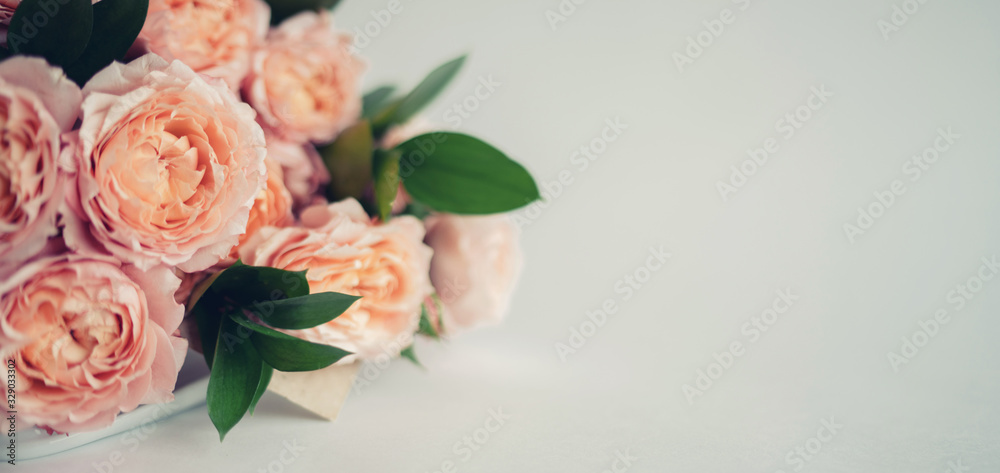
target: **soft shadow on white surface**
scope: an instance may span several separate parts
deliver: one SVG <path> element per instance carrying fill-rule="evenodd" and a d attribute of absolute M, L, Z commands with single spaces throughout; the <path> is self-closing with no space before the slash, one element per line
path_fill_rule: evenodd
<path fill-rule="evenodd" d="M 136 443 L 143 437 L 145 432 L 154 429 L 156 423 L 166 421 L 172 416 L 205 403 L 209 369 L 198 353 L 189 350 L 183 366 L 179 374 L 173 395 L 174 399 L 168 403 L 142 405 L 132 411 L 119 415 L 111 426 L 101 430 L 71 434 L 51 434 L 42 429 L 36 428 L 17 432 L 17 462 L 26 462 L 70 451 L 107 438 L 117 437 L 124 433 L 128 433 L 120 438 L 125 443 Z"/>

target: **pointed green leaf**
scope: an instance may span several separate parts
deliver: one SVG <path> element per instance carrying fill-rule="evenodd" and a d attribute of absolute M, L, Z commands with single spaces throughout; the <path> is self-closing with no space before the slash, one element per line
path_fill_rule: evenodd
<path fill-rule="evenodd" d="M 281 329 L 298 330 L 314 327 L 328 322 L 339 316 L 362 297 L 332 292 L 324 292 L 270 302 L 256 305 L 252 310 L 254 314 L 270 326 Z"/>
<path fill-rule="evenodd" d="M 440 66 L 433 71 L 404 98 L 396 110 L 392 120 L 394 124 L 404 123 L 414 116 L 438 96 L 457 74 L 463 65 L 467 56 L 463 55 Z"/>
<path fill-rule="evenodd" d="M 277 25 L 286 19 L 298 13 L 306 11 L 331 10 L 339 4 L 340 0 L 266 0 L 271 9 L 271 25 Z"/>
<path fill-rule="evenodd" d="M 440 66 L 425 77 L 411 92 L 401 99 L 385 107 L 373 120 L 374 135 L 380 138 L 389 127 L 405 123 L 413 117 L 436 98 L 458 73 L 467 57 L 463 55 Z"/>
<path fill-rule="evenodd" d="M 303 296 L 309 294 L 308 282 L 305 276 L 305 271 L 296 272 L 267 267 L 250 266 L 239 263 L 232 266 L 223 271 L 215 280 L 210 287 L 210 291 L 232 301 L 238 305 L 249 307 L 277 300 Z"/>
<path fill-rule="evenodd" d="M 214 362 L 212 366 L 207 393 L 208 414 L 220 435 L 220 441 L 224 440 L 225 435 L 242 419 L 252 402 L 260 382 L 262 371 L 262 363 L 247 335 L 247 331 L 227 316 L 222 321 L 215 347 Z"/>
<path fill-rule="evenodd" d="M 250 338 L 258 354 L 262 360 L 275 369 L 288 372 L 305 371 L 311 371 L 325 368 L 351 353 L 335 347 L 313 343 L 298 338 L 252 322 L 242 314 L 231 314 L 229 318 L 241 326 L 253 331 Z"/>
<path fill-rule="evenodd" d="M 537 186 L 529 172 L 522 166 L 492 146 L 476 138 L 458 133 L 438 132 L 418 136 L 403 143 L 395 148 L 403 153 L 400 163 L 400 174 L 405 188 L 412 198 L 438 211 L 459 214 L 490 214 L 506 212 L 523 206 L 541 197 Z"/>
<path fill-rule="evenodd" d="M 94 24 L 94 9 L 91 0 L 23 0 L 18 5 L 10 21 L 7 38 L 8 46 L 13 53 L 44 57 L 49 63 L 59 66 L 66 66 L 78 58 L 88 45 Z"/>
<path fill-rule="evenodd" d="M 203 354 L 207 364 L 211 368 L 213 364 L 213 360 L 216 348 L 216 343 L 219 336 L 221 322 L 224 316 L 221 311 L 225 306 L 214 294 L 207 293 L 199 299 L 191 310 L 191 316 L 195 318 L 196 325 L 199 333 L 199 337 Z"/>
<path fill-rule="evenodd" d="M 371 120 L 373 128 L 372 133 L 376 140 L 381 141 L 388 130 L 391 126 L 400 124 L 394 121 L 395 114 L 402 102 L 404 98 L 397 98 L 390 101 L 385 104 L 376 112 Z"/>
<path fill-rule="evenodd" d="M 366 94 L 363 98 L 362 117 L 370 120 L 379 112 L 391 97 L 396 89 L 394 86 L 382 86 Z"/>
<path fill-rule="evenodd" d="M 399 185 L 399 162 L 401 154 L 397 151 L 390 151 L 376 150 L 373 158 L 375 197 L 379 217 L 384 223 L 391 217 L 392 204 L 396 197 Z"/>
<path fill-rule="evenodd" d="M 330 199 L 336 201 L 351 197 L 360 200 L 363 196 L 366 188 L 372 180 L 372 155 L 374 148 L 374 143 L 370 125 L 367 120 L 363 120 L 343 131 L 334 142 L 320 149 L 320 153 L 331 177 L 328 189 L 328 195 Z"/>
<path fill-rule="evenodd" d="M 257 404 L 267 389 L 273 373 L 273 368 L 265 363 L 261 363 L 261 374 L 257 389 L 253 397 L 249 407 L 249 412 L 251 416 L 253 415 Z"/>
<path fill-rule="evenodd" d="M 95 74 L 115 60 L 121 60 L 130 48 L 141 31 L 147 16 L 148 0 L 103 0 L 93 5 L 93 31 L 85 49 L 77 60 L 65 68 L 67 75 L 81 86 Z"/>
<path fill-rule="evenodd" d="M 415 354 L 414 345 L 410 345 L 401 352 L 400 356 L 407 359 L 419 367 L 424 368 L 422 364 L 419 361 Z"/>

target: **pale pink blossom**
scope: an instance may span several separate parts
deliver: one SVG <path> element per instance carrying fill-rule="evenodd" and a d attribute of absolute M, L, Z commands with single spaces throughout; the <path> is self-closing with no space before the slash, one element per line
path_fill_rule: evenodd
<path fill-rule="evenodd" d="M 150 0 L 146 21 L 136 44 L 168 60 L 180 60 L 197 72 L 224 80 L 235 91 L 250 69 L 250 57 L 253 50 L 259 46 L 265 37 L 270 19 L 270 9 L 262 0 Z"/>
<path fill-rule="evenodd" d="M 126 65 L 114 63 L 85 84 L 78 150 L 65 167 L 75 174 L 75 186 L 67 200 L 65 237 L 69 246 L 78 251 L 95 251 L 101 248 L 124 261 L 146 269 L 159 264 L 173 265 L 187 272 L 203 270 L 226 258 L 246 229 L 250 210 L 266 181 L 264 134 L 249 106 L 241 102 L 221 83 L 209 82 L 179 61 L 167 62 L 151 53 Z"/>
<path fill-rule="evenodd" d="M 325 11 L 315 12 L 309 11 L 300 13 L 286 20 L 268 34 L 264 46 L 254 53 L 250 72 L 242 85 L 243 97 L 258 111 L 261 124 L 286 139 L 297 142 L 330 142 L 345 127 L 357 120 L 361 111 L 360 77 L 363 67 L 361 62 L 350 53 L 351 39 L 349 35 L 339 32 L 334 28 L 332 16 Z"/>
<path fill-rule="evenodd" d="M 0 355 L 15 362 L 18 421 L 28 425 L 34 424 L 66 433 L 97 430 L 111 425 L 117 414 L 135 409 L 139 404 L 160 403 L 172 400 L 177 376 L 187 349 L 186 341 L 173 335 L 182 320 L 183 308 L 171 297 L 180 282 L 166 266 L 158 266 L 144 272 L 133 266 L 123 265 L 111 256 L 64 255 L 39 259 L 26 265 L 0 283 Z"/>
<path fill-rule="evenodd" d="M 294 218 L 292 212 L 293 201 L 289 191 L 285 188 L 282 167 L 277 161 L 268 157 L 265 161 L 268 172 L 266 187 L 259 193 L 250 211 L 248 222 L 245 233 L 240 236 L 238 245 L 231 250 L 230 259 L 235 262 L 238 255 L 239 246 L 243 244 L 260 229 L 266 227 L 284 227 L 294 223 Z"/>
<path fill-rule="evenodd" d="M 323 187 L 330 181 L 330 176 L 328 171 L 315 147 L 308 143 L 303 144 L 284 140 L 272 134 L 267 134 L 267 147 L 268 157 L 280 163 L 283 174 L 285 186 L 293 198 L 295 210 L 300 210 L 305 207 L 312 205 L 327 202 L 322 194 Z"/>
<path fill-rule="evenodd" d="M 57 233 L 57 213 L 64 190 L 64 176 L 59 170 L 59 156 L 63 151 L 62 134 L 70 130 L 76 119 L 81 101 L 81 90 L 58 69 L 48 65 L 44 59 L 19 56 L 0 62 L 0 126 L 3 130 L 3 138 L 0 142 L 0 275 L 40 252 L 49 237 Z"/>
<path fill-rule="evenodd" d="M 444 309 L 441 315 L 445 331 L 449 333 L 456 333 L 480 326 L 498 323 L 508 310 L 512 293 L 523 266 L 523 258 L 520 250 L 518 230 L 507 215 L 475 216 L 463 216 L 447 214 L 434 214 L 425 219 L 427 230 L 425 241 L 435 252 L 430 269 L 430 276 Z"/>

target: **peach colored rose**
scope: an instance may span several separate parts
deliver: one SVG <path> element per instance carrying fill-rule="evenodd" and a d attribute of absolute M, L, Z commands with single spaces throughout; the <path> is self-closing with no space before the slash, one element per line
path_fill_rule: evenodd
<path fill-rule="evenodd" d="M 197 72 L 224 80 L 233 90 L 237 90 L 240 83 L 249 70 L 251 52 L 264 40 L 270 19 L 270 9 L 262 0 L 150 0 L 146 21 L 139 37 L 139 42 L 146 50 L 169 60 L 179 59 Z"/>
<path fill-rule="evenodd" d="M 84 100 L 76 159 L 66 165 L 75 175 L 76 188 L 66 200 L 74 212 L 65 212 L 67 245 L 79 252 L 101 246 L 124 261 L 146 269 L 158 264 L 175 265 L 187 273 L 207 269 L 228 255 L 246 229 L 249 213 L 266 180 L 264 135 L 249 106 L 241 102 L 221 84 L 211 84 L 178 60 L 168 63 L 152 53 L 125 65 L 116 62 L 101 72 L 84 87 Z"/>
<path fill-rule="evenodd" d="M 268 226 L 279 227 L 286 227 L 295 221 L 292 212 L 292 198 L 284 185 L 282 168 L 276 160 L 268 158 L 264 160 L 268 173 L 266 187 L 258 195 L 250 211 L 246 232 L 239 237 L 239 245 L 231 250 L 230 259 L 235 261 L 238 256 L 238 248 L 261 228 Z"/>
<path fill-rule="evenodd" d="M 522 269 L 522 257 L 518 240 L 519 231 L 506 215 L 476 216 L 461 216 L 446 214 L 434 214 L 425 219 L 427 230 L 425 241 L 434 251 L 434 257 L 431 263 L 430 276 L 444 309 L 442 316 L 445 331 L 455 333 L 481 326 L 499 322 L 507 312 L 512 292 Z"/>
<path fill-rule="evenodd" d="M 268 156 L 281 164 L 285 185 L 292 197 L 296 211 L 314 204 L 327 203 L 320 191 L 330 181 L 330 175 L 319 154 L 312 144 L 302 144 L 284 140 L 272 134 L 266 134 Z"/>
<path fill-rule="evenodd" d="M 290 332 L 307 340 L 336 346 L 357 354 L 360 358 L 371 359 L 384 353 L 391 356 L 397 355 L 402 347 L 396 340 L 411 336 L 418 326 L 421 303 L 431 290 L 427 273 L 432 251 L 421 242 L 424 232 L 420 221 L 411 217 L 398 217 L 385 224 L 375 225 L 356 200 L 349 199 L 338 203 L 307 208 L 301 216 L 302 227 L 262 229 L 240 249 L 240 256 L 246 264 L 273 267 L 294 271 L 305 270 L 312 293 L 331 291 L 362 296 L 361 300 L 333 321 L 315 328 Z"/>
<path fill-rule="evenodd" d="M 13 269 L 20 263 L 37 254 L 46 243 L 47 238 L 57 233 L 56 216 L 63 194 L 64 178 L 58 167 L 59 156 L 62 151 L 61 135 L 73 126 L 80 107 L 81 93 L 78 87 L 64 75 L 60 69 L 49 66 L 44 59 L 19 56 L 0 62 L 0 128 L 3 132 L 0 141 L 0 275 Z"/>
<path fill-rule="evenodd" d="M 183 316 L 183 308 L 170 297 L 180 282 L 168 268 L 159 265 L 144 273 L 133 266 L 123 265 L 111 257 L 65 254 L 60 256 L 40 259 L 28 264 L 0 283 L 0 352 L 4 358 L 15 360 L 17 382 L 16 391 L 19 422 L 43 426 L 59 432 L 93 431 L 109 426 L 119 412 L 130 412 L 140 404 L 172 401 L 178 371 L 186 354 L 187 344 L 183 339 L 172 336 Z"/>
<path fill-rule="evenodd" d="M 298 142 L 329 142 L 345 127 L 357 119 L 361 109 L 361 99 L 359 77 L 363 67 L 360 61 L 350 54 L 351 38 L 334 30 L 332 17 L 325 11 L 300 13 L 288 19 L 269 33 L 264 46 L 253 54 L 251 69 L 242 86 L 244 98 L 258 111 L 261 123 L 286 139 Z"/>

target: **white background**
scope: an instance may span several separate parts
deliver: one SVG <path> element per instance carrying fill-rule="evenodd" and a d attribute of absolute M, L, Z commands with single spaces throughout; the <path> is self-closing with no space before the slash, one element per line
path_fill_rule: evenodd
<path fill-rule="evenodd" d="M 418 346 L 426 371 L 399 361 L 349 400 L 336 423 L 323 422 L 272 394 L 220 444 L 203 407 L 172 417 L 136 446 L 118 437 L 20 467 L 25 471 L 92 471 L 117 450 L 124 456 L 115 472 L 256 471 L 436 472 L 449 460 L 459 472 L 599 472 L 612 468 L 617 451 L 634 456 L 629 472 L 944 472 L 957 462 L 974 472 L 1000 472 L 1000 321 L 1000 279 L 989 282 L 959 311 L 947 294 L 976 274 L 983 258 L 1000 254 L 1000 47 L 1000 4 L 992 1 L 929 0 L 886 40 L 877 23 L 893 15 L 893 0 L 789 1 L 785 0 L 586 1 L 553 30 L 545 11 L 558 9 L 558 0 L 402 0 L 403 10 L 362 50 L 370 65 L 367 87 L 393 82 L 408 88 L 437 64 L 468 51 L 472 56 L 456 82 L 426 116 L 447 125 L 445 111 L 472 95 L 481 76 L 502 83 L 459 127 L 503 148 L 546 183 L 567 170 L 574 180 L 524 228 L 526 269 L 506 324 L 440 344 Z M 725 202 L 715 186 L 769 137 L 781 148 Z M 621 309 L 564 362 L 554 348 L 608 298 Z M 951 321 L 895 373 L 887 357 L 939 310 L 946 310 Z M 747 350 L 692 405 L 681 390 L 735 341 Z M 908 189 L 851 244 L 843 229 L 896 178 Z M 961 138 L 914 182 L 903 171 L 904 162 L 933 144 L 940 128 L 951 127 Z M 740 328 L 788 287 L 799 299 L 753 344 Z M 812 87 L 823 87 L 835 94 L 787 141 L 775 122 L 807 102 Z M 736 19 L 680 72 L 674 58 L 727 7 Z M 570 155 L 602 134 L 606 119 L 619 119 L 629 127 L 582 172 Z M 674 255 L 627 301 L 615 284 L 644 265 L 650 246 Z M 452 449 L 484 425 L 492 407 L 511 416 L 467 461 Z M 342 28 L 364 26 L 388 1 L 345 0 L 336 13 Z M 810 441 L 829 417 L 844 427 L 825 442 Z M 285 440 L 304 447 L 288 464 L 280 464 Z M 807 445 L 822 449 L 802 464 L 786 463 Z"/>

